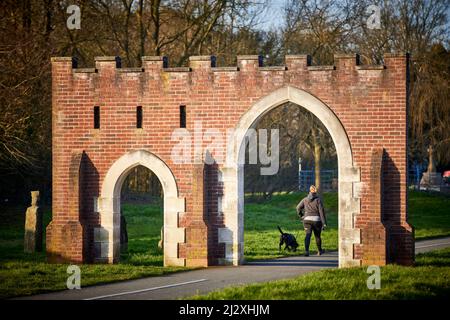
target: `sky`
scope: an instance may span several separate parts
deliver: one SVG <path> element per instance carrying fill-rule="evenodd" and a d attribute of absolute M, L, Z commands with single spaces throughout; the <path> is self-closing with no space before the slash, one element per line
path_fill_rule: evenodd
<path fill-rule="evenodd" d="M 284 8 L 287 1 L 288 0 L 270 0 L 270 2 L 269 6 L 266 11 L 263 19 L 267 22 L 261 25 L 261 29 L 265 30 L 269 30 L 273 27 L 278 28 L 282 26 L 283 22 Z"/>
<path fill-rule="evenodd" d="M 263 30 L 268 31 L 273 27 L 277 28 L 282 27 L 283 23 L 284 8 L 288 0 L 269 0 L 269 5 L 267 9 L 265 14 L 264 19 L 267 23 L 262 24 L 260 28 Z M 450 28 L 450 6 L 448 6 L 447 14 L 449 18 L 448 20 L 447 27 Z"/>

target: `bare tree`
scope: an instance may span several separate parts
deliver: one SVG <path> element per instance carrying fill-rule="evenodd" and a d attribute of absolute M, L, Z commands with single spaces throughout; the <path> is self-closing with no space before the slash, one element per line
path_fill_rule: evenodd
<path fill-rule="evenodd" d="M 450 87 L 449 83 L 450 75 L 450 52 L 445 49 L 442 45 L 434 45 L 426 54 L 424 58 L 428 63 L 414 62 L 418 64 L 413 68 L 412 80 L 410 121 L 411 125 L 411 133 L 419 147 L 422 146 L 422 153 L 428 152 L 428 160 L 429 164 L 434 163 L 433 158 L 436 154 L 438 163 L 450 163 L 450 153 L 448 152 L 450 145 L 450 107 L 449 103 L 450 99 Z"/>
<path fill-rule="evenodd" d="M 245 180 L 246 190 L 253 193 L 260 192 L 264 198 L 269 198 L 274 192 L 285 191 L 294 191 L 298 190 L 298 159 L 300 157 L 314 167 L 315 173 L 315 184 L 319 189 L 321 185 L 321 171 L 324 160 L 328 160 L 327 163 L 331 163 L 333 168 L 337 168 L 337 158 L 334 144 L 328 132 L 322 123 L 311 113 L 302 107 L 292 103 L 287 103 L 267 113 L 256 125 L 256 130 L 265 129 L 278 129 L 280 138 L 279 143 L 280 150 L 279 159 L 280 168 L 277 174 L 273 176 L 261 176 L 259 170 L 262 164 L 254 165 L 247 164 L 245 167 Z M 249 150 L 257 147 L 249 145 Z"/>
<path fill-rule="evenodd" d="M 447 0 L 428 1 L 424 0 L 403 0 L 391 1 L 385 0 L 373 1 L 303 0 L 297 1 L 291 0 L 286 7 L 286 25 L 282 37 L 282 45 L 286 53 L 310 53 L 318 64 L 331 64 L 334 51 L 360 53 L 363 63 L 383 64 L 383 53 L 396 51 L 411 53 L 410 120 L 410 147 L 415 149 L 408 152 L 421 160 L 428 150 L 435 150 L 439 163 L 449 163 L 448 149 L 450 113 L 448 109 L 448 65 L 444 61 L 448 60 L 448 53 L 445 47 L 449 45 L 448 13 L 450 5 Z M 377 5 L 380 9 L 381 28 L 373 29 L 367 24 L 370 13 L 368 5 Z M 433 144 L 433 148 L 429 148 L 429 144 Z"/>

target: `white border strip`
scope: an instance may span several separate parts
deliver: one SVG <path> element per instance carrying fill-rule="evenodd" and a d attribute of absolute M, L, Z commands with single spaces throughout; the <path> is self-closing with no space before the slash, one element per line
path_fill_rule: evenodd
<path fill-rule="evenodd" d="M 140 293 L 145 292 L 152 291 L 160 289 L 168 288 L 185 285 L 195 283 L 206 281 L 208 280 L 206 279 L 198 279 L 200 280 L 195 280 L 186 282 L 178 283 L 162 286 L 144 289 L 138 290 L 119 293 L 107 295 L 104 295 L 90 298 L 82 299 L 85 300 L 95 300 L 125 295 Z"/>

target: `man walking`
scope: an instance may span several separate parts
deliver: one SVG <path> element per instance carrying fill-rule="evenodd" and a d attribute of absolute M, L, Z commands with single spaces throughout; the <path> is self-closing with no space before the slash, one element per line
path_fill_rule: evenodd
<path fill-rule="evenodd" d="M 314 234 L 318 250 L 318 255 L 322 255 L 324 251 L 322 250 L 321 237 L 321 231 L 326 228 L 327 224 L 324 210 L 323 205 L 321 199 L 317 195 L 317 190 L 315 186 L 311 184 L 310 188 L 310 192 L 307 197 L 306 197 L 300 201 L 296 208 L 298 214 L 303 221 L 304 228 L 306 233 L 305 240 L 305 256 L 309 256 L 309 249 L 312 231 Z"/>

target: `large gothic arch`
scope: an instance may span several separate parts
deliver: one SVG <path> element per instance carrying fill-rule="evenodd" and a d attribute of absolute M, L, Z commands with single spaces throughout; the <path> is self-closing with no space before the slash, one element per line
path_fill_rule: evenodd
<path fill-rule="evenodd" d="M 331 136 L 335 145 L 338 158 L 339 188 L 339 263 L 341 267 L 359 265 L 360 261 L 353 259 L 353 244 L 360 244 L 360 230 L 354 227 L 353 216 L 359 214 L 359 209 L 358 205 L 350 206 L 349 202 L 357 203 L 359 199 L 354 197 L 348 190 L 352 190 L 353 183 L 360 183 L 359 170 L 353 167 L 353 159 L 350 142 L 343 126 L 338 118 L 331 109 L 316 97 L 305 91 L 287 85 L 273 92 L 256 102 L 239 120 L 234 130 L 235 134 L 230 152 L 231 160 L 223 170 L 224 190 L 224 213 L 227 224 L 225 228 L 219 230 L 222 241 L 227 244 L 226 256 L 227 262 L 236 265 L 243 263 L 244 231 L 243 217 L 244 213 L 244 170 L 238 159 L 242 158 L 245 151 L 244 140 L 247 130 L 255 126 L 259 119 L 275 108 L 287 102 L 291 102 L 301 106 L 313 114 L 324 124 Z"/>

